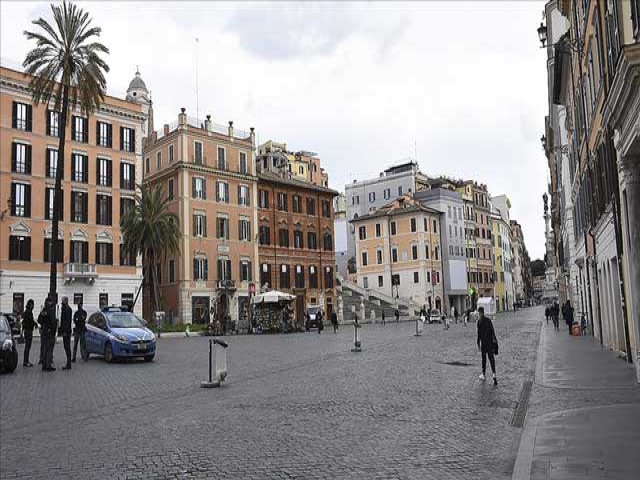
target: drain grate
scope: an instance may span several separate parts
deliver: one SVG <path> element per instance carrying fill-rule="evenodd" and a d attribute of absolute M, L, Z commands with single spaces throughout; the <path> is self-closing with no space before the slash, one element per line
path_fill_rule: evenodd
<path fill-rule="evenodd" d="M 511 426 L 518 428 L 523 428 L 526 416 L 528 409 L 530 397 L 532 389 L 533 383 L 532 378 L 524 382 L 522 389 L 520 393 L 519 399 L 514 411 L 511 421 Z"/>
<path fill-rule="evenodd" d="M 461 361 L 448 361 L 444 362 L 441 362 L 446 365 L 457 366 L 472 366 L 473 364 L 467 362 Z"/>

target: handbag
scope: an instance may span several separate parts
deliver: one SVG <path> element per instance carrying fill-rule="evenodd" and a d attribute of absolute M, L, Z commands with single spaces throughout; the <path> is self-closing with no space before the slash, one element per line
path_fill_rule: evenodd
<path fill-rule="evenodd" d="M 497 339 L 494 334 L 492 342 L 492 347 L 494 356 L 497 356 L 499 352 L 499 347 Z"/>

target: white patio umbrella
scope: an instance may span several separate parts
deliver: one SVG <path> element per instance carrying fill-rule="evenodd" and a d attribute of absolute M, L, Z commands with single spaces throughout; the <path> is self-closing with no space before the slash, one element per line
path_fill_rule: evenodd
<path fill-rule="evenodd" d="M 252 304 L 273 303 L 278 303 L 282 301 L 290 301 L 295 299 L 295 296 L 293 295 L 278 291 L 273 290 L 273 291 L 266 292 L 252 297 Z"/>

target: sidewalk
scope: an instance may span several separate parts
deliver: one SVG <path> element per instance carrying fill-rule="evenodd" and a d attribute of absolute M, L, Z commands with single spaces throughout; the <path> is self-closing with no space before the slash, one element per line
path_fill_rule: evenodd
<path fill-rule="evenodd" d="M 570 337 L 565 328 L 555 332 L 553 327 L 545 324 L 541 331 L 535 378 L 534 394 L 542 407 L 555 404 L 555 410 L 527 419 L 520 443 L 512 480 L 533 480 L 600 479 L 637 480 L 640 476 L 640 456 L 637 449 L 640 444 L 640 387 L 636 382 L 634 367 L 602 348 L 594 337 Z"/>

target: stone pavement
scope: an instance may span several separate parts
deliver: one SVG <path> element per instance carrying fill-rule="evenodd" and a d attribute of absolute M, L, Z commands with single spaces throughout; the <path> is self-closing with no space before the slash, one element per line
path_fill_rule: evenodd
<path fill-rule="evenodd" d="M 634 367 L 610 352 L 602 349 L 596 339 L 589 337 L 570 337 L 565 328 L 555 332 L 552 326 L 544 325 L 541 334 L 533 394 L 526 426 L 521 441 L 513 476 L 514 480 L 530 479 L 534 480 L 599 479 L 637 480 L 640 476 L 640 457 L 637 452 L 640 441 L 640 388 L 637 384 Z"/>
<path fill-rule="evenodd" d="M 198 387 L 207 374 L 207 339 L 203 337 L 160 339 L 156 361 L 150 364 L 139 362 L 105 363 L 99 358 L 75 364 L 71 371 L 50 373 L 19 367 L 15 374 L 0 376 L 0 478 L 5 479 L 128 478 L 199 479 L 222 478 L 317 478 L 477 480 L 510 479 L 521 430 L 510 425 L 523 383 L 534 371 L 540 324 L 540 311 L 530 309 L 499 317 L 495 323 L 502 350 L 498 359 L 499 387 L 478 381 L 480 357 L 475 347 L 476 326 L 453 325 L 446 332 L 439 325 L 427 326 L 422 337 L 415 337 L 413 323 L 366 325 L 360 330 L 364 352 L 351 354 L 353 328 L 343 325 L 337 335 L 329 332 L 282 335 L 229 336 L 229 380 L 221 389 L 207 390 Z M 58 344 L 54 355 L 58 366 L 62 364 L 63 351 Z"/>

